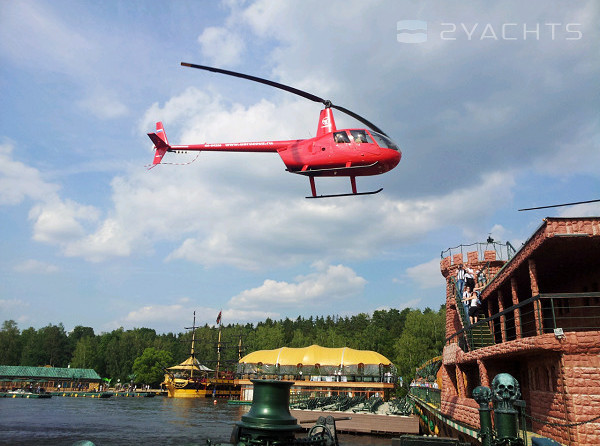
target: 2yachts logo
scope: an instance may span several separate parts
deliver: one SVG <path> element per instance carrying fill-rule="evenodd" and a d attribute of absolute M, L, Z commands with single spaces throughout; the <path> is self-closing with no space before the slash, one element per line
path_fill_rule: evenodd
<path fill-rule="evenodd" d="M 444 22 L 433 24 L 428 28 L 428 22 L 420 20 L 402 20 L 397 22 L 397 41 L 403 43 L 423 43 L 428 41 L 428 34 L 431 40 L 436 39 L 448 41 L 487 41 L 491 40 L 498 41 L 513 41 L 517 40 L 528 41 L 535 40 L 539 41 L 546 40 L 554 41 L 559 40 L 581 40 L 583 36 L 580 23 L 563 23 L 559 22 L 535 23 L 525 23 L 509 22 L 496 24 L 488 23 L 464 23 Z"/>

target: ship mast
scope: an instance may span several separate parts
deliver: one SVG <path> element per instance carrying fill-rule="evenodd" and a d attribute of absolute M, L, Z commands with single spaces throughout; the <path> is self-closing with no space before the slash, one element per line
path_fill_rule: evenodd
<path fill-rule="evenodd" d="M 217 350 L 217 356 L 216 375 L 216 379 L 220 378 L 219 377 L 219 373 L 221 354 L 221 346 L 222 348 L 221 341 L 222 328 L 221 317 L 221 313 L 220 311 L 217 321 L 219 325 L 218 337 Z"/>
<path fill-rule="evenodd" d="M 190 354 L 192 359 L 192 365 L 190 371 L 190 379 L 193 378 L 193 373 L 194 367 L 196 363 L 195 356 L 195 349 L 194 351 L 195 343 L 195 329 L 197 328 L 195 325 L 195 310 L 193 313 L 193 326 L 191 327 L 185 327 L 185 329 L 191 329 L 192 331 L 192 335 L 191 350 Z"/>

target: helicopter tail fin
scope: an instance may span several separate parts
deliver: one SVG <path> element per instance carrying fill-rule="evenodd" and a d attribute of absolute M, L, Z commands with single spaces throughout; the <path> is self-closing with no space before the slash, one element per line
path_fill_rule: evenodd
<path fill-rule="evenodd" d="M 165 153 L 171 149 L 166 136 L 162 122 L 156 122 L 156 132 L 152 133 L 148 133 L 149 138 L 151 139 L 154 144 L 156 150 L 153 162 L 151 168 L 160 163 Z"/>

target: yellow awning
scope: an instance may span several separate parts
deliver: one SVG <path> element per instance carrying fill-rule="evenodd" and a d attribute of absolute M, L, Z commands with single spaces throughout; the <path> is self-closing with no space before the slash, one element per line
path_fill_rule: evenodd
<path fill-rule="evenodd" d="M 381 364 L 386 365 L 390 365 L 391 361 L 384 356 L 374 351 L 358 350 L 346 347 L 340 348 L 327 348 L 316 345 L 312 345 L 304 348 L 296 348 L 282 347 L 277 349 L 256 351 L 247 355 L 240 359 L 240 363 L 254 364 L 259 363 L 265 364 L 294 365 L 301 364 L 305 366 L 318 364 L 322 366 L 326 365 L 331 366 L 366 364 L 376 365 Z"/>

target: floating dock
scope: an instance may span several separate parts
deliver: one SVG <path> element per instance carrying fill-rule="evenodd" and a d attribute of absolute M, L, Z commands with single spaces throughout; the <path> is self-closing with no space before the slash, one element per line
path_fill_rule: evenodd
<path fill-rule="evenodd" d="M 417 416 L 384 415 L 360 413 L 335 412 L 331 411 L 319 411 L 297 410 L 290 410 L 291 415 L 297 419 L 299 424 L 304 428 L 308 429 L 314 425 L 319 416 L 339 418 L 349 416 L 351 420 L 344 420 L 336 421 L 336 431 L 340 433 L 382 435 L 419 434 L 419 424 Z"/>
<path fill-rule="evenodd" d="M 154 397 L 156 393 L 148 392 L 91 392 L 69 391 L 64 391 L 62 392 L 52 392 L 52 395 L 57 396 L 64 397 L 87 398 L 100 398 L 123 397 L 137 398 L 144 397 Z"/>
<path fill-rule="evenodd" d="M 41 393 L 15 392 L 0 392 L 0 398 L 40 398 L 44 399 L 46 398 L 50 398 L 52 395 L 48 393 Z"/>

